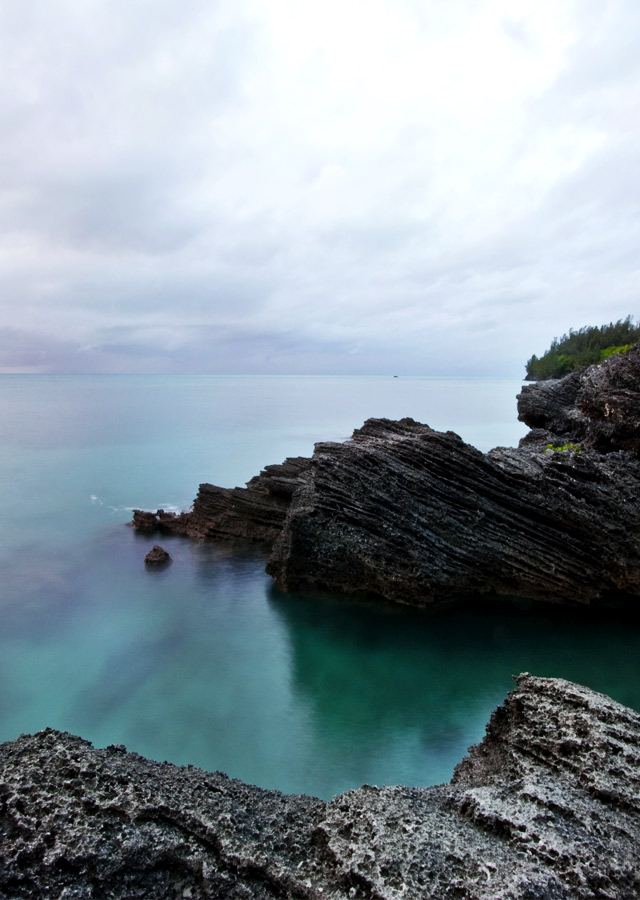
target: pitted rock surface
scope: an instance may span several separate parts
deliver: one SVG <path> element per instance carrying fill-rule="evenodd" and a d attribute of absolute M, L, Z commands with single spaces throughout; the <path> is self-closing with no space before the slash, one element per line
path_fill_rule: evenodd
<path fill-rule="evenodd" d="M 485 739 L 458 765 L 451 784 L 429 788 L 363 786 L 326 802 L 306 796 L 289 796 L 242 784 L 221 774 L 152 762 L 117 746 L 98 751 L 80 738 L 50 730 L 0 745 L 0 896 L 4 898 L 112 898 L 116 900 L 135 898 L 338 898 L 390 900 L 421 898 L 469 900 L 632 900 L 640 895 L 640 716 L 606 697 L 566 681 L 521 675 L 513 692 L 491 718 Z"/>

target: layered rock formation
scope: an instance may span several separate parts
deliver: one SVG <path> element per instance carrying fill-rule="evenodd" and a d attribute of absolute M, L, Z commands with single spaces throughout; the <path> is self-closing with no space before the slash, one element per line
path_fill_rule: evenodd
<path fill-rule="evenodd" d="M 273 543 L 282 530 L 293 494 L 303 482 L 303 478 L 310 465 L 309 458 L 288 458 L 283 464 L 267 466 L 259 475 L 252 478 L 245 488 L 223 488 L 206 483 L 201 484 L 197 498 L 191 511 L 178 514 L 159 510 L 155 513 L 139 510 L 134 511 L 132 524 L 136 530 L 142 533 L 152 533 L 156 531 L 183 535 L 196 539 L 253 541 Z"/>
<path fill-rule="evenodd" d="M 370 420 L 345 443 L 317 443 L 312 459 L 287 460 L 282 466 L 269 466 L 243 489 L 225 489 L 202 484 L 192 511 L 181 515 L 137 513 L 137 527 L 172 531 L 198 538 L 267 540 L 273 545 L 267 569 L 286 590 L 318 589 L 372 593 L 400 603 L 431 605 L 486 593 L 574 604 L 633 604 L 640 593 L 640 347 L 556 382 L 542 382 L 525 387 L 519 397 L 519 417 L 533 429 L 517 449 L 498 448 L 484 455 L 451 432 L 439 433 L 412 420 Z M 547 444 L 568 449 L 548 450 Z"/>
<path fill-rule="evenodd" d="M 450 785 L 431 788 L 363 787 L 326 801 L 253 788 L 216 773 L 152 762 L 115 745 L 100 751 L 78 737 L 49 730 L 0 746 L 0 896 L 8 898 L 93 898 L 174 900 L 178 898 L 338 898 L 496 900 L 629 900 L 640 897 L 640 716 L 603 696 L 565 681 L 521 675 L 515 690 L 493 716 L 483 740 L 458 767 Z"/>
<path fill-rule="evenodd" d="M 640 592 L 640 561 L 637 532 L 640 521 L 640 465 L 625 458 L 596 459 L 585 453 L 551 453 L 498 450 L 485 456 L 452 433 L 441 434 L 407 419 L 396 422 L 372 419 L 345 444 L 316 444 L 310 477 L 295 495 L 283 530 L 272 551 L 267 570 L 288 590 L 323 586 L 332 590 L 369 591 L 398 602 L 419 605 L 448 602 L 472 594 L 490 593 L 561 602 L 619 602 Z"/>

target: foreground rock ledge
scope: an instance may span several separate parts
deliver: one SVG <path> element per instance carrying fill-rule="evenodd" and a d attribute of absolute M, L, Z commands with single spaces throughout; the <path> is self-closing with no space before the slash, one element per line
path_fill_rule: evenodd
<path fill-rule="evenodd" d="M 407 417 L 399 421 L 372 418 L 345 443 L 317 443 L 312 458 L 290 458 L 280 465 L 269 466 L 243 488 L 228 489 L 202 483 L 192 510 L 181 514 L 135 511 L 133 525 L 142 532 L 172 532 L 198 539 L 233 539 L 267 541 L 272 545 L 267 570 L 284 589 L 368 592 L 396 602 L 421 606 L 443 604 L 483 593 L 567 604 L 636 606 L 640 591 L 640 347 L 561 380 L 526 386 L 519 396 L 519 415 L 532 429 L 517 449 L 499 447 L 485 455 L 451 432 L 440 433 Z"/>
<path fill-rule="evenodd" d="M 640 715 L 602 695 L 560 679 L 544 679 L 525 674 L 517 678 L 517 687 L 491 718 L 486 736 L 457 767 L 451 785 L 425 788 L 363 786 L 326 802 L 306 796 L 288 796 L 246 785 L 220 774 L 149 761 L 116 745 L 99 751 L 80 738 L 50 729 L 0 746 L 0 896 L 8 898 L 172 898 L 405 898 L 495 898 L 501 900 L 568 900 L 640 898 Z"/>

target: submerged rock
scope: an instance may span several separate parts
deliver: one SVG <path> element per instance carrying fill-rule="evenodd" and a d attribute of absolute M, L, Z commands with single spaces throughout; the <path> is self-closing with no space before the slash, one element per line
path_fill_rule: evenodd
<path fill-rule="evenodd" d="M 451 784 L 429 788 L 363 786 L 326 802 L 306 796 L 290 796 L 245 785 L 220 774 L 149 761 L 117 745 L 99 751 L 80 738 L 50 730 L 0 745 L 0 896 L 15 898 L 193 898 L 338 898 L 498 900 L 578 900 L 640 898 L 640 716 L 606 697 L 565 681 L 520 675 L 516 689 L 492 716 L 484 739 L 457 768 Z"/>
<path fill-rule="evenodd" d="M 448 603 L 471 595 L 494 594 L 569 604 L 625 605 L 637 602 L 640 587 L 640 347 L 555 382 L 541 382 L 525 387 L 518 398 L 519 417 L 533 428 L 517 449 L 498 448 L 485 455 L 451 432 L 439 433 L 409 418 L 398 421 L 371 418 L 344 443 L 318 443 L 311 459 L 297 458 L 267 468 L 244 488 L 225 489 L 202 483 L 192 511 L 176 516 L 136 512 L 133 525 L 145 531 L 152 516 L 160 529 L 199 538 L 261 540 L 273 545 L 266 571 L 286 590 L 317 589 L 371 593 L 397 602 L 416 605 Z"/>

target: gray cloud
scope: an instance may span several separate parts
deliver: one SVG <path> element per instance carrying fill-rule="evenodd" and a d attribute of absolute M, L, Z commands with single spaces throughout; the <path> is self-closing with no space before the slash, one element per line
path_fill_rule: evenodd
<path fill-rule="evenodd" d="M 261 4 L 254 0 L 142 0 L 136 3 L 26 0 L 0 6 L 0 371 L 375 372 L 482 372 L 520 376 L 526 359 L 568 328 L 615 319 L 637 311 L 637 232 L 640 64 L 634 44 L 640 12 L 630 0 L 609 3 L 454 0 L 451 4 L 352 0 L 296 5 L 284 0 Z"/>

